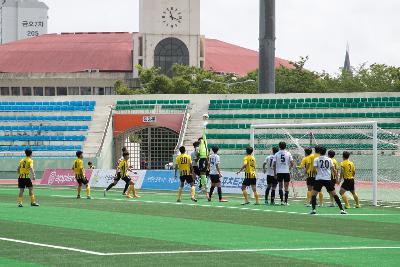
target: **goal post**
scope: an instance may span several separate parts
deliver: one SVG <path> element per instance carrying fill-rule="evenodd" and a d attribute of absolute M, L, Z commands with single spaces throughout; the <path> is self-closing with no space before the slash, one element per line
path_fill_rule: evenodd
<path fill-rule="evenodd" d="M 268 154 L 272 147 L 277 145 L 280 141 L 285 141 L 288 145 L 288 150 L 297 156 L 296 165 L 300 164 L 299 160 L 304 156 L 304 149 L 308 147 L 312 148 L 316 145 L 321 145 L 336 151 L 336 158 L 340 165 L 341 159 L 338 152 L 348 151 L 355 155 L 359 155 L 360 159 L 356 162 L 356 180 L 361 175 L 365 182 L 371 187 L 368 191 L 369 196 L 363 198 L 371 201 L 374 206 L 378 206 L 378 133 L 379 129 L 377 121 L 360 121 L 358 122 L 338 122 L 316 123 L 278 124 L 252 124 L 250 128 L 250 144 L 254 149 L 257 154 Z M 397 144 L 390 143 L 390 140 L 382 140 L 382 147 L 392 150 L 397 149 Z M 393 135 L 393 139 L 398 138 L 398 134 L 388 133 Z M 361 170 L 358 172 L 357 164 Z"/>

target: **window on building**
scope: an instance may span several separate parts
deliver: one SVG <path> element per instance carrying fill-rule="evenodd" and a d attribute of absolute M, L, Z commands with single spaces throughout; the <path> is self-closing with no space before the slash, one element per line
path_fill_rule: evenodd
<path fill-rule="evenodd" d="M 57 95 L 60 96 L 64 96 L 68 95 L 67 87 L 57 87 Z"/>
<path fill-rule="evenodd" d="M 30 87 L 22 87 L 22 95 L 25 96 L 31 96 L 32 94 L 32 88 Z"/>
<path fill-rule="evenodd" d="M 143 59 L 139 59 L 138 61 L 138 65 L 143 66 Z"/>
<path fill-rule="evenodd" d="M 138 53 L 141 58 L 143 55 L 143 37 L 139 37 L 138 39 L 139 45 L 139 50 L 138 48 L 139 52 L 138 50 L 139 53 Z"/>
<path fill-rule="evenodd" d="M 172 67 L 174 64 L 189 65 L 189 51 L 186 45 L 180 40 L 176 38 L 167 38 L 158 43 L 155 49 L 154 60 L 154 65 L 161 69 L 161 73 L 171 76 L 173 75 L 172 71 Z"/>
<path fill-rule="evenodd" d="M 46 87 L 45 90 L 45 96 L 55 96 L 55 91 L 56 91 L 54 87 Z"/>
<path fill-rule="evenodd" d="M 106 87 L 105 90 L 105 94 L 108 95 L 113 95 L 113 91 L 114 91 L 112 87 Z"/>
<path fill-rule="evenodd" d="M 11 91 L 12 96 L 20 96 L 20 87 L 13 87 L 12 86 Z"/>
<path fill-rule="evenodd" d="M 95 88 L 94 89 L 94 94 L 97 95 L 105 95 L 105 88 L 101 87 L 97 87 Z"/>
<path fill-rule="evenodd" d="M 92 95 L 92 92 L 91 87 L 82 87 L 80 88 L 81 92 L 81 95 Z"/>
<path fill-rule="evenodd" d="M 4 96 L 9 96 L 10 94 L 10 92 L 9 87 L 1 87 L 0 90 L 1 95 Z"/>
<path fill-rule="evenodd" d="M 68 87 L 68 95 L 79 95 L 79 87 Z"/>
<path fill-rule="evenodd" d="M 33 91 L 34 96 L 41 96 L 45 95 L 43 93 L 43 87 L 35 87 L 34 86 Z"/>

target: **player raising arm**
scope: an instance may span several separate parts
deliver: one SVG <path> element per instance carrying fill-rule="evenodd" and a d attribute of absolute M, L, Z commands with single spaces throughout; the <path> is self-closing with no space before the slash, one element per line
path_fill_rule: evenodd
<path fill-rule="evenodd" d="M 177 202 L 181 202 L 181 198 L 183 191 L 185 182 L 191 186 L 191 199 L 193 202 L 197 202 L 197 199 L 195 197 L 195 189 L 193 177 L 192 173 L 193 173 L 192 161 L 190 156 L 186 154 L 186 149 L 183 145 L 179 149 L 179 150 L 181 154 L 176 158 L 175 173 L 174 178 L 177 179 L 177 172 L 179 168 L 180 174 L 180 186 L 179 188 Z"/>
<path fill-rule="evenodd" d="M 254 194 L 256 201 L 255 205 L 259 205 L 259 196 L 256 189 L 256 184 L 257 180 L 256 175 L 256 160 L 254 156 L 252 155 L 254 150 L 252 147 L 248 147 L 247 149 L 246 147 L 246 154 L 247 154 L 244 158 L 243 165 L 241 169 L 237 172 L 237 175 L 241 173 L 244 169 L 245 171 L 245 178 L 244 180 L 241 188 L 245 201 L 242 205 L 246 205 L 250 204 L 248 194 L 246 190 L 248 186 L 250 186 Z"/>
<path fill-rule="evenodd" d="M 320 156 L 314 160 L 313 167 L 314 165 L 314 171 L 316 174 L 316 180 L 313 188 L 312 199 L 312 210 L 309 214 L 316 214 L 316 201 L 317 195 L 321 190 L 324 186 L 328 192 L 336 202 L 342 214 L 347 214 L 343 209 L 342 203 L 341 203 L 339 198 L 336 193 L 333 184 L 332 186 L 331 175 L 332 173 L 337 174 L 336 170 L 333 165 L 332 160 L 326 156 L 326 148 L 320 146 Z"/>
<path fill-rule="evenodd" d="M 347 209 L 351 208 L 347 197 L 346 194 L 347 191 L 350 191 L 356 204 L 355 207 L 360 209 L 359 198 L 355 190 L 355 184 L 354 180 L 355 172 L 355 166 L 353 162 L 349 160 L 350 154 L 349 152 L 345 151 L 343 153 L 343 160 L 341 163 L 341 172 L 340 179 L 339 183 L 343 180 L 340 191 L 340 195 L 341 195 L 343 200 L 345 203 L 345 208 Z"/>
<path fill-rule="evenodd" d="M 263 164 L 263 170 L 264 174 L 267 174 L 267 186 L 265 194 L 265 204 L 268 205 L 268 199 L 270 190 L 271 192 L 271 200 L 270 204 L 273 205 L 276 203 L 274 202 L 276 189 L 278 182 L 275 176 L 273 165 L 274 165 L 274 161 L 275 157 L 273 156 L 280 150 L 276 147 L 272 147 L 272 154 L 266 157 L 266 158 Z"/>
<path fill-rule="evenodd" d="M 75 174 L 75 178 L 78 184 L 77 193 L 77 198 L 79 199 L 81 198 L 80 194 L 81 192 L 82 184 L 86 186 L 86 191 L 87 199 L 91 199 L 90 192 L 90 186 L 88 181 L 85 175 L 83 160 L 83 152 L 81 151 L 77 151 L 76 153 L 77 159 L 74 161 L 72 169 L 73 170 Z"/>
<path fill-rule="evenodd" d="M 17 168 L 18 176 L 18 186 L 19 190 L 18 203 L 18 207 L 23 207 L 22 202 L 23 204 L 23 194 L 26 187 L 29 191 L 29 195 L 31 199 L 31 206 L 35 207 L 40 206 L 36 203 L 35 196 L 33 191 L 33 187 L 32 180 L 35 180 L 36 178 L 35 172 L 33 166 L 32 154 L 32 150 L 26 148 L 25 153 L 26 157 L 19 162 L 18 169 Z M 30 174 L 32 175 L 32 179 L 31 181 Z"/>

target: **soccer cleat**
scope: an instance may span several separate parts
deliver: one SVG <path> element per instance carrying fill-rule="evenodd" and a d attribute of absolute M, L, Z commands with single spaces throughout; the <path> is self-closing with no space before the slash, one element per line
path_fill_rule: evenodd
<path fill-rule="evenodd" d="M 319 204 L 318 207 L 323 207 L 323 203 L 322 205 L 320 204 Z"/>
<path fill-rule="evenodd" d="M 254 203 L 254 205 L 258 206 L 259 205 L 261 204 L 259 203 Z"/>
<path fill-rule="evenodd" d="M 91 199 L 91 196 L 87 196 L 87 199 Z"/>
<path fill-rule="evenodd" d="M 346 208 L 344 209 L 350 209 L 352 207 L 350 205 L 346 206 L 347 205 L 343 206 Z"/>
<path fill-rule="evenodd" d="M 284 202 L 281 202 L 280 205 L 283 206 L 285 205 Z"/>
<path fill-rule="evenodd" d="M 290 204 L 288 202 L 284 202 L 284 206 L 289 206 Z"/>
<path fill-rule="evenodd" d="M 142 197 L 138 195 L 134 195 L 134 198 L 140 198 Z"/>
<path fill-rule="evenodd" d="M 181 200 L 179 199 L 178 198 L 177 203 L 181 203 Z"/>
<path fill-rule="evenodd" d="M 107 190 L 105 189 L 104 188 L 103 196 L 106 197 L 106 194 Z"/>
<path fill-rule="evenodd" d="M 211 198 L 209 197 L 207 198 L 208 202 L 211 202 Z"/>
<path fill-rule="evenodd" d="M 133 199 L 134 197 L 130 195 L 125 196 L 129 199 Z"/>
<path fill-rule="evenodd" d="M 340 214 L 345 215 L 348 213 L 344 210 L 341 210 Z"/>
<path fill-rule="evenodd" d="M 310 213 L 310 215 L 316 215 L 317 214 L 316 210 L 312 210 Z"/>
<path fill-rule="evenodd" d="M 361 208 L 361 205 L 355 205 L 355 208 Z"/>
<path fill-rule="evenodd" d="M 31 203 L 31 206 L 34 207 L 38 207 L 40 205 L 36 203 Z"/>
<path fill-rule="evenodd" d="M 224 199 L 220 199 L 219 202 L 224 203 L 228 202 L 228 201 Z"/>
<path fill-rule="evenodd" d="M 312 207 L 312 205 L 311 204 L 307 204 L 306 208 L 307 207 Z"/>
<path fill-rule="evenodd" d="M 191 198 L 191 199 L 193 202 L 197 202 L 199 201 L 195 198 Z"/>
<path fill-rule="evenodd" d="M 275 205 L 275 202 L 271 202 L 270 205 L 273 206 Z"/>
<path fill-rule="evenodd" d="M 251 203 L 249 202 L 245 202 L 241 204 L 242 206 L 249 205 Z"/>
<path fill-rule="evenodd" d="M 80 199 L 82 197 L 79 195 L 77 195 L 77 199 Z"/>
<path fill-rule="evenodd" d="M 21 208 L 24 206 L 22 204 L 18 204 L 18 207 Z"/>
<path fill-rule="evenodd" d="M 126 192 L 121 194 L 124 196 L 127 196 L 127 193 Z"/>

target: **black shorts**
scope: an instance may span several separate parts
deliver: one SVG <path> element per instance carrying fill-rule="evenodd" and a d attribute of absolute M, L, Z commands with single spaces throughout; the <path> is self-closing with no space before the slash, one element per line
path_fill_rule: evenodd
<path fill-rule="evenodd" d="M 314 186 L 315 182 L 315 177 L 308 177 L 306 180 L 307 186 L 312 186 L 310 187 Z"/>
<path fill-rule="evenodd" d="M 185 181 L 188 185 L 189 184 L 193 183 L 193 177 L 190 175 L 186 175 L 184 176 L 180 176 L 180 179 L 181 183 L 185 183 Z"/>
<path fill-rule="evenodd" d="M 121 174 L 119 171 L 114 179 L 115 182 L 117 183 L 121 178 Z"/>
<path fill-rule="evenodd" d="M 267 175 L 267 185 L 273 184 L 271 185 L 276 186 L 278 184 L 278 180 L 273 176 Z"/>
<path fill-rule="evenodd" d="M 33 187 L 33 186 L 32 182 L 30 178 L 18 178 L 18 188 L 24 189 L 25 188 L 29 188 Z"/>
<path fill-rule="evenodd" d="M 88 181 L 86 177 L 81 175 L 75 175 L 75 178 L 77 182 L 79 185 L 80 186 L 89 184 L 88 183 Z"/>
<path fill-rule="evenodd" d="M 121 178 L 125 183 L 129 184 L 131 182 L 131 178 L 128 176 L 124 176 L 126 177 L 121 177 Z"/>
<path fill-rule="evenodd" d="M 342 182 L 341 188 L 347 191 L 353 191 L 355 190 L 355 186 L 354 179 L 344 179 L 343 184 Z"/>
<path fill-rule="evenodd" d="M 328 192 L 336 191 L 333 185 L 331 180 L 315 180 L 315 182 L 313 188 L 314 191 L 321 192 L 322 187 L 325 187 Z"/>
<path fill-rule="evenodd" d="M 200 176 L 200 170 L 198 166 L 193 166 L 194 173 L 196 176 Z"/>
<path fill-rule="evenodd" d="M 206 173 L 208 169 L 208 159 L 206 158 L 201 158 L 199 161 L 199 171 L 202 173 Z"/>
<path fill-rule="evenodd" d="M 256 185 L 257 179 L 255 178 L 245 178 L 242 185 L 245 186 L 247 186 Z"/>
<path fill-rule="evenodd" d="M 291 176 L 290 178 L 290 173 L 279 173 L 278 172 L 277 177 L 278 182 L 290 182 Z"/>
<path fill-rule="evenodd" d="M 335 188 L 337 181 L 337 179 L 331 179 L 332 184 Z"/>
<path fill-rule="evenodd" d="M 210 177 L 211 183 L 216 184 L 221 182 L 220 177 L 217 173 L 216 175 L 210 175 Z"/>

